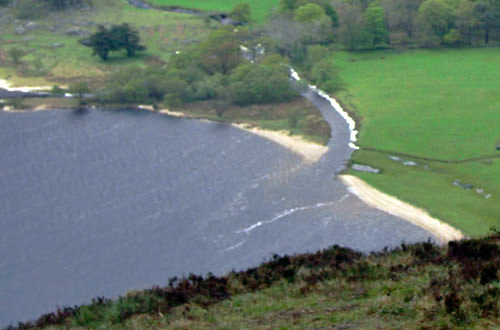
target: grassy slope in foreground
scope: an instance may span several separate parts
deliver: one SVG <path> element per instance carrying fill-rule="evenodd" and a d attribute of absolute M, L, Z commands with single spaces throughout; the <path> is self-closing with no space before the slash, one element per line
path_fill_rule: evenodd
<path fill-rule="evenodd" d="M 382 175 L 353 173 L 383 191 L 430 211 L 430 213 L 472 236 L 484 235 L 490 227 L 499 225 L 500 203 L 500 158 L 459 164 L 452 164 L 415 160 L 423 166 L 409 167 L 393 161 L 383 154 L 363 150 L 364 146 L 419 156 L 447 160 L 455 160 L 499 154 L 495 149 L 495 143 L 500 137 L 500 70 L 500 47 L 487 49 L 427 50 L 410 51 L 402 53 L 382 51 L 362 53 L 338 53 L 334 59 L 346 88 L 336 96 L 349 108 L 355 111 L 363 119 L 359 143 L 362 149 L 354 155 L 353 161 L 374 166 L 383 169 Z M 463 190 L 451 184 L 457 179 L 485 190 L 481 196 L 474 190 Z M 488 200 L 485 194 L 492 194 Z"/>
<path fill-rule="evenodd" d="M 238 0 L 166 0 L 149 0 L 147 1 L 155 5 L 174 6 L 179 6 L 185 8 L 200 9 L 210 11 L 230 11 L 236 5 L 240 3 L 248 3 L 250 4 L 252 19 L 259 22 L 264 20 L 272 8 L 277 8 L 280 0 L 254 0 L 250 1 Z"/>
<path fill-rule="evenodd" d="M 351 250 L 335 247 L 317 253 L 278 258 L 254 268 L 222 277 L 192 277 L 169 287 L 133 292 L 115 301 L 106 300 L 74 309 L 70 309 L 52 317 L 40 318 L 37 325 L 41 327 L 56 323 L 51 329 L 78 329 L 84 328 L 107 329 L 303 329 L 307 328 L 404 329 L 477 329 L 492 328 L 500 323 L 500 283 L 497 276 L 500 263 L 499 233 L 494 233 L 488 238 L 450 243 L 449 247 L 437 247 L 427 242 L 403 247 L 394 251 L 365 256 Z"/>

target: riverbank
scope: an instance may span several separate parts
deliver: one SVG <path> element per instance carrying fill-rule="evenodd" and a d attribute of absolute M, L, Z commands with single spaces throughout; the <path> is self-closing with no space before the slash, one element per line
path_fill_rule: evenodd
<path fill-rule="evenodd" d="M 348 188 L 351 192 L 367 204 L 373 207 L 406 220 L 430 232 L 443 243 L 446 243 L 453 240 L 459 240 L 467 237 L 463 233 L 447 224 L 429 215 L 427 211 L 423 210 L 404 202 L 392 196 L 386 194 L 374 188 L 359 178 L 351 175 L 340 175 L 339 178 Z"/>

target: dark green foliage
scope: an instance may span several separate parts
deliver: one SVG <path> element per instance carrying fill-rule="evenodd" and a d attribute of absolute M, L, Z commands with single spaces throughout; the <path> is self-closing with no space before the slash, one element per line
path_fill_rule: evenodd
<path fill-rule="evenodd" d="M 22 49 L 17 47 L 13 47 L 8 50 L 8 55 L 10 59 L 15 66 L 19 66 L 22 62 L 22 58 L 26 55 L 26 52 Z"/>
<path fill-rule="evenodd" d="M 240 47 L 241 41 L 231 27 L 225 27 L 211 33 L 207 40 L 201 44 L 198 48 L 192 51 L 191 60 L 191 64 L 199 64 L 207 73 L 212 74 L 217 73 L 228 74 L 243 61 L 242 59 Z M 192 63 L 197 61 L 199 63 Z"/>
<path fill-rule="evenodd" d="M 143 69 L 137 68 L 131 68 L 131 69 L 115 73 L 111 78 L 106 93 L 100 97 L 102 102 L 123 103 L 136 103 L 147 102 L 155 103 L 165 101 L 170 104 L 178 105 L 188 100 L 188 83 L 182 77 L 180 72 L 169 72 L 164 69 L 158 68 Z"/>
<path fill-rule="evenodd" d="M 326 57 L 313 64 L 312 67 L 310 77 L 313 82 L 319 86 L 328 93 L 333 93 L 337 91 L 340 87 L 340 78 L 338 77 L 336 68 L 332 59 Z"/>
<path fill-rule="evenodd" d="M 248 3 L 240 3 L 235 6 L 229 14 L 230 17 L 237 22 L 246 23 L 250 22 L 251 15 L 251 11 L 250 6 Z"/>
<path fill-rule="evenodd" d="M 145 47 L 139 44 L 140 40 L 137 30 L 132 28 L 127 24 L 125 23 L 120 25 L 113 25 L 109 31 L 113 44 L 113 50 L 125 49 L 127 52 L 127 56 L 130 57 L 134 56 L 137 51 L 141 51 L 145 50 Z"/>
<path fill-rule="evenodd" d="M 8 5 L 10 2 L 10 0 L 0 0 L 0 7 L 4 7 Z"/>
<path fill-rule="evenodd" d="M 234 104 L 242 105 L 279 102 L 291 99 L 297 95 L 290 84 L 288 67 L 279 65 L 262 65 L 249 64 L 238 67 L 230 77 L 231 98 Z"/>
<path fill-rule="evenodd" d="M 372 45 L 374 47 L 381 44 L 386 44 L 388 41 L 389 32 L 387 31 L 385 19 L 385 14 L 384 10 L 376 0 L 369 5 L 364 14 L 365 18 L 367 31 L 369 32 Z"/>
<path fill-rule="evenodd" d="M 229 40 L 221 43 L 206 48 L 206 49 L 202 56 L 201 60 L 201 64 L 205 71 L 210 74 L 213 74 L 217 72 L 224 74 L 228 74 L 236 67 L 241 63 L 241 54 L 238 43 L 234 41 Z"/>
<path fill-rule="evenodd" d="M 103 26 L 99 27 L 97 32 L 93 34 L 87 39 L 81 41 L 82 44 L 93 49 L 93 55 L 98 55 L 103 60 L 107 60 L 110 52 L 125 49 L 128 57 L 134 56 L 137 51 L 142 51 L 146 49 L 145 47 L 139 44 L 140 40 L 137 30 L 136 30 L 125 23 L 120 25 L 112 25 L 110 29 Z"/>
<path fill-rule="evenodd" d="M 80 106 L 84 105 L 84 98 L 85 94 L 89 93 L 90 89 L 86 81 L 80 81 L 70 86 L 70 92 L 76 94 Z"/>

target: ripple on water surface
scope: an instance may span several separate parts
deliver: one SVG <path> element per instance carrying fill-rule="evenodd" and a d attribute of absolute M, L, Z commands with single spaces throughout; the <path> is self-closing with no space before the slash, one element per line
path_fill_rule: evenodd
<path fill-rule="evenodd" d="M 366 206 L 348 192 L 333 175 L 343 161 L 335 153 L 335 140 L 330 143 L 332 150 L 313 166 L 304 165 L 299 157 L 274 143 L 241 130 L 226 125 L 167 117 L 147 112 L 121 111 L 93 111 L 81 114 L 70 111 L 46 111 L 29 113 L 0 113 L 0 225 L 0 325 L 34 318 L 59 306 L 84 303 L 97 296 L 113 297 L 132 289 L 166 284 L 169 277 L 191 273 L 223 272 L 255 265 L 274 254 L 313 251 L 336 243 L 367 251 L 395 245 L 403 241 L 426 240 L 429 234 L 415 226 Z"/>

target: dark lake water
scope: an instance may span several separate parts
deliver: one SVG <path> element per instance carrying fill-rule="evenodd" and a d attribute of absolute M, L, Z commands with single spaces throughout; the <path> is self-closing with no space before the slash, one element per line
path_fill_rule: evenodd
<path fill-rule="evenodd" d="M 306 166 L 298 156 L 272 142 L 227 125 L 174 118 L 147 112 L 93 110 L 83 114 L 65 110 L 19 113 L 0 113 L 0 326 L 32 319 L 59 306 L 85 303 L 95 296 L 115 297 L 129 290 L 167 284 L 169 277 L 192 273 L 204 274 L 210 271 L 216 274 L 256 265 L 276 253 L 280 254 L 311 251 L 337 244 L 367 251 L 430 238 L 430 234 L 407 222 L 368 207 L 351 194 L 334 176 L 349 156 L 347 125 L 321 100 L 309 95 L 332 124 L 333 137 L 330 143 L 331 150 L 316 164 Z"/>

